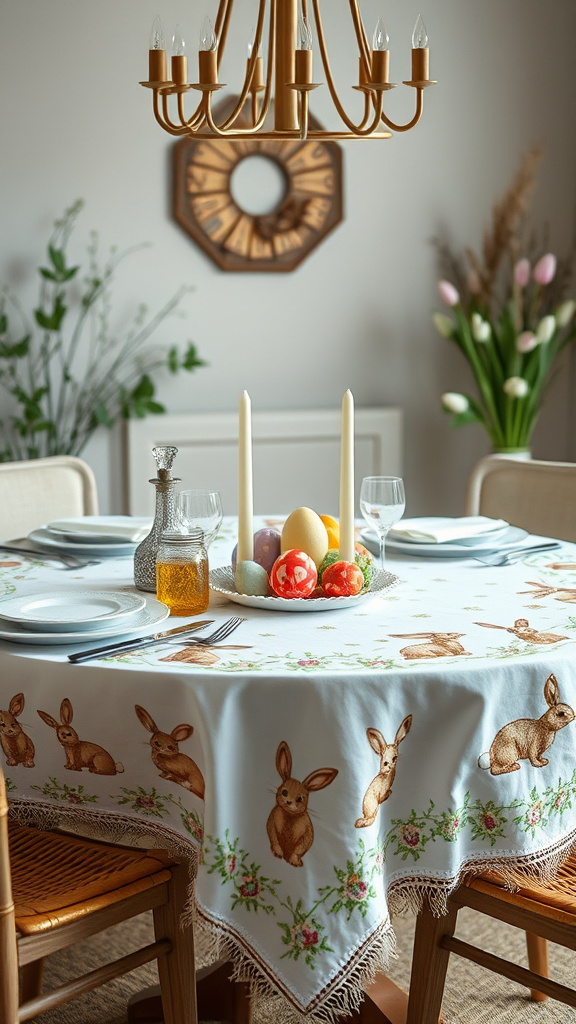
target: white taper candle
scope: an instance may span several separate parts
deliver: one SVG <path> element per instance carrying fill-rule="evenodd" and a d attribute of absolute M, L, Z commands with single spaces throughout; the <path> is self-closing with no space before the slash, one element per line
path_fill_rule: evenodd
<path fill-rule="evenodd" d="M 339 551 L 340 559 L 347 561 L 354 562 L 355 558 L 354 535 L 354 401 L 351 391 L 347 389 L 342 402 L 341 439 L 340 483 L 339 536 L 340 534 Z"/>
<path fill-rule="evenodd" d="M 238 531 L 237 562 L 253 560 L 253 497 L 251 404 L 249 394 L 245 390 L 241 397 L 239 411 L 239 451 L 238 474 Z"/>

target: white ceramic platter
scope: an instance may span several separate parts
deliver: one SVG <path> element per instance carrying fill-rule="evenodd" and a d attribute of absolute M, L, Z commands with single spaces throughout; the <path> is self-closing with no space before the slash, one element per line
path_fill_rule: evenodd
<path fill-rule="evenodd" d="M 332 611 L 354 606 L 389 589 L 399 582 L 399 578 L 388 572 L 380 572 L 372 581 L 368 589 L 355 596 L 349 597 L 294 599 L 287 599 L 274 596 L 253 596 L 237 592 L 232 566 L 227 566 L 211 570 L 209 576 L 210 589 L 241 605 L 269 610 L 292 612 L 301 612 Z"/>
<path fill-rule="evenodd" d="M 115 625 L 121 619 L 127 621 L 145 606 L 147 600 L 141 595 L 103 591 L 63 591 L 31 594 L 10 599 L 0 602 L 0 620 L 19 625 L 28 630 L 44 632 L 76 632 L 80 630 L 93 630 L 101 626 Z"/>
<path fill-rule="evenodd" d="M 505 530 L 499 531 L 496 537 L 471 538 L 458 542 L 449 542 L 437 544 L 406 541 L 401 541 L 388 536 L 385 543 L 386 550 L 393 552 L 421 557 L 444 558 L 469 558 L 477 554 L 502 551 L 519 546 L 528 535 L 527 531 L 511 526 Z M 375 554 L 379 554 L 379 542 L 374 532 L 370 530 L 363 530 L 361 534 L 362 543 Z"/>
<path fill-rule="evenodd" d="M 137 545 L 133 543 L 119 542 L 108 542 L 97 541 L 87 542 L 76 540 L 65 539 L 60 535 L 52 532 L 47 527 L 43 526 L 32 531 L 28 536 L 29 541 L 46 549 L 51 548 L 65 552 L 82 555 L 103 557 L 107 556 L 114 557 L 128 555 L 132 555 Z"/>
<path fill-rule="evenodd" d="M 0 639 L 22 644 L 35 645 L 66 645 L 82 643 L 92 643 L 97 639 L 105 639 L 124 635 L 128 638 L 133 634 L 144 637 L 153 632 L 155 627 L 169 616 L 170 610 L 166 605 L 152 598 L 146 598 L 146 603 L 144 608 L 127 621 L 121 620 L 104 627 L 74 632 L 42 632 L 22 629 L 16 625 L 12 625 L 7 622 L 1 624 Z"/>

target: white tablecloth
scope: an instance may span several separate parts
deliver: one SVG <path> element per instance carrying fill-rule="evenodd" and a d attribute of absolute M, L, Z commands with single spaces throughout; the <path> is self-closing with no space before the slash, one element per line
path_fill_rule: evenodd
<path fill-rule="evenodd" d="M 400 578 L 394 589 L 346 609 L 313 614 L 273 612 L 214 601 L 207 616 L 218 624 L 235 612 L 248 618 L 222 646 L 204 650 L 178 642 L 83 665 L 70 665 L 65 654 L 80 647 L 29 647 L 0 641 L 0 733 L 12 810 L 23 820 L 78 823 L 104 837 L 141 838 L 186 852 L 195 868 L 196 927 L 204 960 L 228 951 L 259 991 L 256 1019 L 327 1021 L 355 1003 L 371 970 L 385 967 L 395 939 L 388 914 L 429 896 L 439 912 L 464 869 L 479 870 L 495 862 L 538 871 L 554 870 L 576 838 L 576 678 L 576 546 L 566 544 L 557 550 L 528 555 L 518 565 L 490 569 L 470 559 L 390 557 L 388 568 Z M 80 572 L 66 572 L 0 552 L 0 597 L 55 588 L 131 587 L 132 559 L 105 560 Z M 211 551 L 212 564 L 228 564 L 235 539 L 234 521 L 227 520 Z M 34 756 L 10 764 L 7 733 L 20 727 L 34 744 Z M 74 764 L 65 752 L 81 742 L 99 745 L 111 756 L 98 762 L 113 774 L 91 772 L 87 747 Z M 507 733 L 531 739 L 532 763 L 518 740 L 519 770 L 511 770 Z M 14 726 L 7 711 L 18 693 L 25 703 Z M 78 733 L 71 739 L 39 716 L 39 711 Z M 372 781 L 385 799 L 379 804 L 366 796 Z M 153 752 L 170 753 L 174 756 L 172 771 Z M 536 752 L 538 730 L 552 742 Z M 161 629 L 181 623 L 169 618 Z"/>

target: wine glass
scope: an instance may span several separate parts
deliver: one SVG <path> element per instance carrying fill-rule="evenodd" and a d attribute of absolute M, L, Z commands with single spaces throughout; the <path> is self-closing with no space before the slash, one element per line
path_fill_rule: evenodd
<path fill-rule="evenodd" d="M 205 547 L 208 548 L 217 535 L 222 522 L 223 514 L 221 500 L 219 492 L 197 489 L 179 491 L 176 500 L 175 517 L 178 528 L 187 533 L 194 527 L 199 527 L 203 530 Z"/>
<path fill-rule="evenodd" d="M 362 515 L 366 522 L 378 535 L 381 568 L 384 569 L 385 539 L 391 527 L 401 519 L 405 508 L 405 496 L 403 480 L 399 477 L 391 476 L 373 476 L 362 479 L 360 498 L 360 507 Z"/>

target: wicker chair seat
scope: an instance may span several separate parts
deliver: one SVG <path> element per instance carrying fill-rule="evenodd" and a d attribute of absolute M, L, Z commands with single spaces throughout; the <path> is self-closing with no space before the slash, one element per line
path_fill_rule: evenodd
<path fill-rule="evenodd" d="M 9 822 L 9 844 L 12 869 L 12 885 L 17 930 L 22 934 L 33 934 L 79 918 L 170 878 L 170 860 L 160 851 L 130 850 L 78 837 L 44 832 Z"/>

